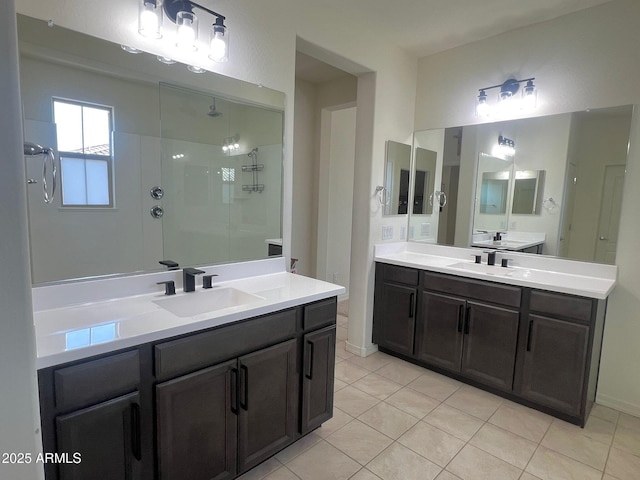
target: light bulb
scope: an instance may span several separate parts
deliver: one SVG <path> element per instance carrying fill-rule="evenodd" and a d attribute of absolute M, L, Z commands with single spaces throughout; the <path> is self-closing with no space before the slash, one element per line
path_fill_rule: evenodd
<path fill-rule="evenodd" d="M 154 0 L 141 0 L 139 11 L 139 34 L 146 37 L 153 38 L 161 38 L 162 36 L 161 32 L 162 20 L 162 8 L 158 8 L 157 2 Z"/>
<path fill-rule="evenodd" d="M 537 90 L 534 85 L 532 80 L 529 80 L 523 90 L 522 105 L 523 110 L 527 111 L 531 111 L 535 109 L 537 105 Z"/>
<path fill-rule="evenodd" d="M 223 145 L 222 148 L 223 152 L 227 152 L 229 148 L 227 145 Z"/>
<path fill-rule="evenodd" d="M 179 11 L 176 18 L 177 32 L 177 40 L 176 45 L 180 48 L 193 51 L 197 50 L 197 46 L 196 44 L 198 33 L 198 19 L 196 15 L 191 12 L 183 11 Z"/>
<path fill-rule="evenodd" d="M 476 116 L 483 118 L 489 117 L 491 112 L 491 108 L 487 101 L 487 96 L 485 90 L 481 90 L 477 98 L 476 111 Z"/>
<path fill-rule="evenodd" d="M 236 142 L 234 145 L 235 150 L 236 149 L 239 149 L 239 143 Z"/>
<path fill-rule="evenodd" d="M 210 38 L 210 45 L 209 58 L 216 62 L 221 63 L 228 60 L 228 50 L 229 36 L 228 29 L 224 26 L 222 19 L 217 19 L 215 24 L 211 25 Z"/>

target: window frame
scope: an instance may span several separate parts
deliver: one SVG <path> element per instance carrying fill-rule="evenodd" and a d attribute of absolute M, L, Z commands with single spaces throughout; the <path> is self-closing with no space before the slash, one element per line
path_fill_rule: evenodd
<path fill-rule="evenodd" d="M 60 171 L 60 205 L 62 208 L 99 209 L 111 209 L 115 208 L 115 197 L 114 174 L 115 163 L 114 140 L 114 108 L 111 106 L 78 100 L 59 97 L 52 97 L 52 122 L 55 126 L 55 103 L 57 102 L 81 107 L 83 150 L 84 148 L 84 108 L 89 108 L 107 111 L 109 116 L 109 147 L 110 155 L 89 154 L 62 150 L 58 149 L 58 159 Z M 85 203 L 81 204 L 73 203 L 65 203 L 64 198 L 64 177 L 62 171 L 62 158 L 80 159 L 85 161 L 85 191 L 87 187 L 86 164 L 86 160 L 95 160 L 107 162 L 107 176 L 109 202 L 104 204 L 93 204 Z M 56 145 L 58 141 L 57 130 L 56 130 Z"/>

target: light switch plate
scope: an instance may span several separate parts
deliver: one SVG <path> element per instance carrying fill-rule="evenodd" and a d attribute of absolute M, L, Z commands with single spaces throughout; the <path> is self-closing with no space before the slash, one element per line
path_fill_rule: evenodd
<path fill-rule="evenodd" d="M 382 229 L 382 240 L 391 240 L 393 237 L 393 226 L 383 226 Z"/>

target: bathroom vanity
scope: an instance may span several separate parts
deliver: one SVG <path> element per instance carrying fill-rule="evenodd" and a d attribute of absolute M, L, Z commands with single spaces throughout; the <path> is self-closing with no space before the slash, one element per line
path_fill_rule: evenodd
<path fill-rule="evenodd" d="M 509 259 L 510 268 L 474 263 L 473 256 L 478 251 L 433 245 L 397 244 L 376 247 L 376 272 L 373 339 L 381 351 L 392 354 L 465 382 L 579 425 L 584 426 L 595 397 L 607 297 L 615 284 L 616 267 L 581 263 L 521 254 L 502 254 Z"/>
<path fill-rule="evenodd" d="M 70 463 L 46 464 L 46 479 L 109 479 L 232 479 L 251 469 L 332 417 L 336 326 L 336 297 L 344 288 L 282 271 L 222 282 L 211 289 L 165 297 L 155 286 L 155 293 L 35 310 L 39 355 L 39 381 L 44 451 L 68 455 Z M 116 336 L 74 349 L 75 336 L 84 329 L 97 336 L 104 334 L 94 329 L 107 325 L 105 317 L 116 321 Z M 259 299 L 242 298 L 233 305 L 220 308 L 214 304 L 206 311 L 206 299 L 226 289 L 240 290 Z M 60 292 L 37 292 L 34 304 L 53 307 Z M 143 285 L 159 278 L 173 276 L 179 288 L 179 271 L 139 276 Z M 283 259 L 248 262 L 269 269 L 285 265 Z M 180 310 L 181 297 L 190 305 L 203 305 L 196 311 Z M 221 276 L 234 270 L 228 265 L 212 267 Z M 170 310 L 163 307 L 162 300 L 177 299 Z M 73 463 L 74 453 L 80 453 L 82 462 Z M 119 279 L 133 286 L 135 277 Z M 43 288 L 68 288 L 69 284 Z M 79 289 L 91 289 L 91 285 L 81 285 Z M 103 290 L 105 283 L 92 291 Z"/>

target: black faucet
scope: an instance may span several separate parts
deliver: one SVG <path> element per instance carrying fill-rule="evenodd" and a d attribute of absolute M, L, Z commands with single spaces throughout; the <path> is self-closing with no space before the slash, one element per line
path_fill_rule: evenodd
<path fill-rule="evenodd" d="M 166 266 L 168 269 L 169 270 L 175 270 L 179 269 L 179 265 L 177 262 L 170 260 L 162 260 L 158 262 L 160 263 L 159 264 Z"/>
<path fill-rule="evenodd" d="M 497 251 L 495 250 L 491 250 L 486 252 L 487 254 L 487 265 L 491 265 L 489 266 L 495 265 L 496 255 Z"/>
<path fill-rule="evenodd" d="M 205 272 L 201 270 L 196 269 L 187 267 L 188 268 L 183 268 L 183 292 L 190 292 L 195 291 L 195 276 L 200 274 L 204 274 Z"/>
<path fill-rule="evenodd" d="M 502 240 L 502 236 L 503 232 L 501 232 L 497 231 L 494 236 L 493 239 L 495 241 L 500 241 Z"/>

